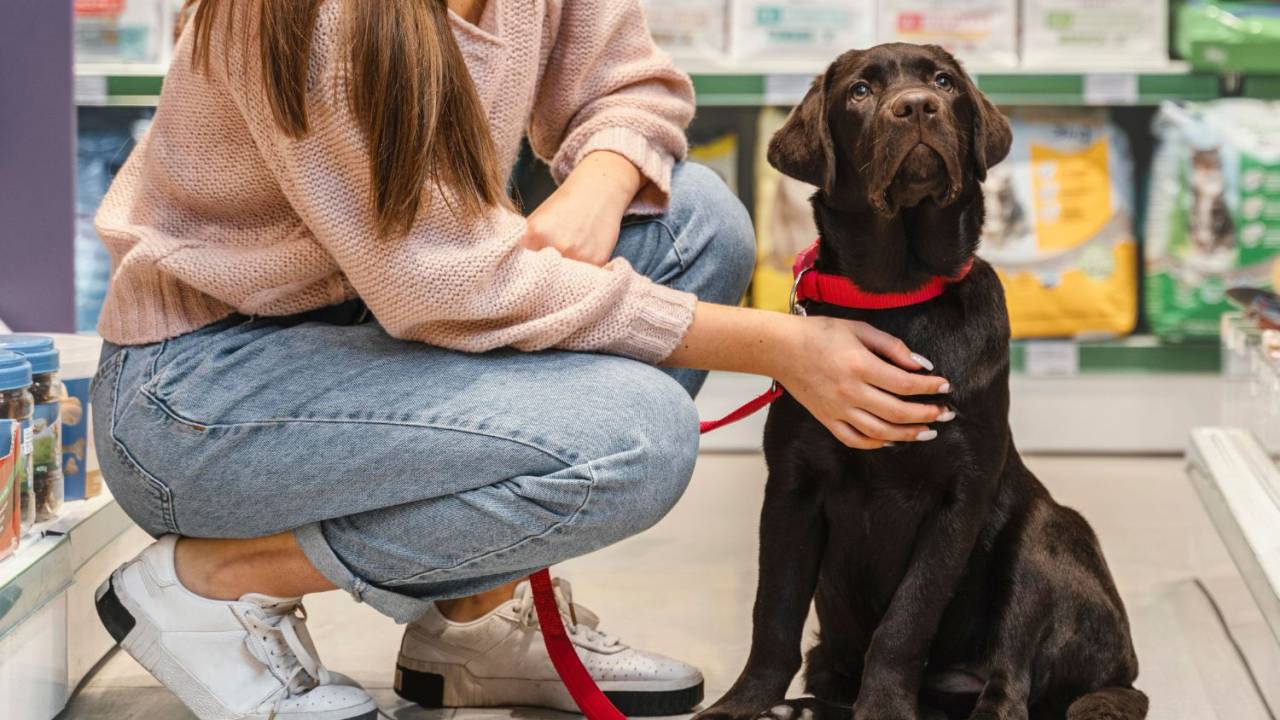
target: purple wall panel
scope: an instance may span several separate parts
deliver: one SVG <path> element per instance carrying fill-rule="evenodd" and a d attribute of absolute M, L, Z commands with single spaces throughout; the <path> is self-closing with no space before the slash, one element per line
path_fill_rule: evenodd
<path fill-rule="evenodd" d="M 0 29 L 0 317 L 16 330 L 73 331 L 75 318 L 74 271 L 74 117 L 72 54 L 72 0 L 5 0 Z"/>

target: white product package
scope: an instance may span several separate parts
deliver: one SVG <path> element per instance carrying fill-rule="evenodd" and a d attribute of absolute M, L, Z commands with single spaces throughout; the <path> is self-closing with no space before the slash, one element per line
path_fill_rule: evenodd
<path fill-rule="evenodd" d="M 731 54 L 738 59 L 793 59 L 829 61 L 847 50 L 868 47 L 875 43 L 874 0 L 731 0 Z"/>
<path fill-rule="evenodd" d="M 972 68 L 1011 67 L 1018 64 L 1017 0 L 879 0 L 877 6 L 878 42 L 904 42 L 941 45 Z"/>
<path fill-rule="evenodd" d="M 1144 67 L 1160 67 L 1169 64 L 1168 30 L 1169 0 L 1022 0 L 1023 62 L 1025 66 L 1057 68 L 1100 67 L 1125 70 Z"/>
<path fill-rule="evenodd" d="M 728 53 L 729 21 L 729 0 L 644 0 L 643 4 L 650 31 L 656 43 L 673 56 L 680 59 L 721 59 Z"/>

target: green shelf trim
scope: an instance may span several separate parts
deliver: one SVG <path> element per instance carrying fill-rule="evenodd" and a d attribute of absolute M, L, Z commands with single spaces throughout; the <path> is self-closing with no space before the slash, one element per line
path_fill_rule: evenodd
<path fill-rule="evenodd" d="M 1272 100 L 1280 99 L 1280 75 L 1270 75 L 1268 76 L 1251 76 L 1245 78 L 1242 88 L 1242 95 L 1251 98 Z"/>
<path fill-rule="evenodd" d="M 142 96 L 159 96 L 163 82 L 163 76 L 107 76 L 106 81 L 107 93 L 108 97 L 127 96 L 137 97 Z"/>
<path fill-rule="evenodd" d="M 1220 344 L 1214 341 L 1167 342 L 1144 336 L 1106 341 L 1080 341 L 1078 345 L 1080 374 L 1131 374 L 1220 373 L 1222 366 Z M 1037 341 L 1014 341 L 1011 350 L 1011 367 L 1014 372 L 1024 372 L 1026 368 L 1026 345 Z"/>

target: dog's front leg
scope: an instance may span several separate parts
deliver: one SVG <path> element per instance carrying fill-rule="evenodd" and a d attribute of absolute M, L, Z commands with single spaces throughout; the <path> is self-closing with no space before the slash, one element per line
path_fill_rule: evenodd
<path fill-rule="evenodd" d="M 732 688 L 709 709 L 701 713 L 695 720 L 740 720 L 750 718 L 782 701 L 791 682 L 802 664 L 801 644 L 804 625 L 815 590 L 826 534 L 826 525 L 821 513 L 819 501 L 812 489 L 799 489 L 795 479 L 772 474 L 767 485 L 760 526 L 759 575 L 753 615 L 752 643 L 747 663 Z"/>
<path fill-rule="evenodd" d="M 941 618 L 963 576 L 985 518 L 990 510 L 994 482 L 970 476 L 955 481 L 950 494 L 921 526 L 907 569 L 872 637 L 866 656 L 859 695 L 854 707 L 854 720 L 915 720 L 919 717 L 918 698 L 926 662 Z"/>

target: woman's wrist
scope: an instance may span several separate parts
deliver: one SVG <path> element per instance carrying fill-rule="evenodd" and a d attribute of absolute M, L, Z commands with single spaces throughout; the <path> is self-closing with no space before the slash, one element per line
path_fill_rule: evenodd
<path fill-rule="evenodd" d="M 663 364 L 667 366 L 749 373 L 776 378 L 785 373 L 788 358 L 793 357 L 805 333 L 797 317 L 779 313 L 700 302 L 696 306 L 693 322 L 679 345 Z"/>
<path fill-rule="evenodd" d="M 590 153 L 582 159 L 566 179 L 565 183 L 581 184 L 592 191 L 594 195 L 609 206 L 625 210 L 631 203 L 645 182 L 643 176 L 633 163 L 623 156 L 612 151 L 600 150 Z"/>

